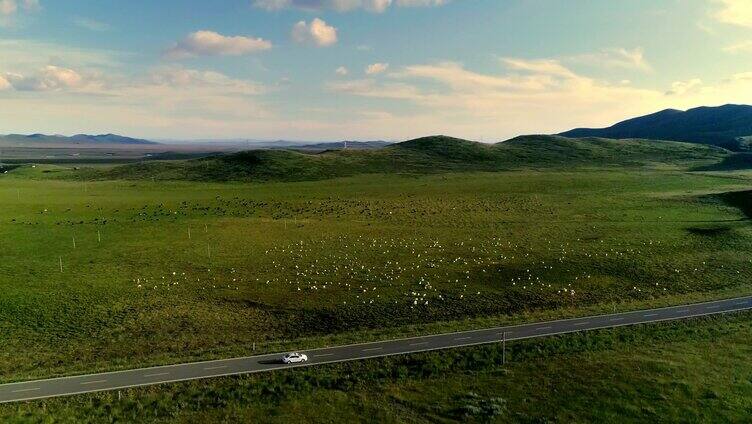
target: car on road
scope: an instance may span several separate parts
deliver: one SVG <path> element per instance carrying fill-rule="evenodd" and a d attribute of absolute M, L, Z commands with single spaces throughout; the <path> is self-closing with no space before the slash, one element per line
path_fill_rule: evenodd
<path fill-rule="evenodd" d="M 282 362 L 285 364 L 301 363 L 309 361 L 307 355 L 299 353 L 288 353 L 282 358 Z"/>

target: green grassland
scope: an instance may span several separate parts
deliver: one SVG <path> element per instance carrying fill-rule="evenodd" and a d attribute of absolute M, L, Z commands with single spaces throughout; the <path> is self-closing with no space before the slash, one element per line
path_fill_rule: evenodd
<path fill-rule="evenodd" d="M 284 152 L 254 152 L 195 160 L 75 169 L 54 165 L 22 166 L 0 176 L 0 378 L 4 381 L 234 355 L 273 351 L 403 335 L 705 299 L 752 293 L 752 228 L 749 224 L 751 175 L 743 173 L 690 171 L 723 160 L 730 154 L 718 148 L 669 142 L 548 139 L 532 137 L 490 147 L 442 138 L 429 138 L 371 152 L 330 152 L 318 155 Z M 357 385 L 364 406 L 392 408 L 383 421 L 399 421 L 433 395 L 431 386 L 445 386 L 446 405 L 479 403 L 485 408 L 498 371 L 489 370 L 481 398 L 453 398 L 475 391 L 470 376 L 386 381 L 381 396 Z M 319 401 L 357 416 L 364 414 L 338 387 L 299 400 L 270 396 L 300 414 Z M 216 398 L 242 409 L 236 390 L 268 378 L 275 392 L 287 387 L 273 376 L 219 381 Z M 168 419 L 198 385 L 178 385 L 178 398 L 160 397 L 145 388 L 141 393 L 164 405 Z M 90 408 L 115 408 L 110 397 L 99 395 L 52 403 L 72 415 L 67 405 L 91 402 Z M 541 373 L 527 388 L 551 390 Z M 140 399 L 122 411 L 139 416 L 145 407 Z M 564 355 L 562 363 L 582 363 L 582 357 Z M 352 365 L 352 374 L 381 365 Z M 25 413 L 26 407 L 7 407 L 5 414 Z M 452 419 L 454 412 L 439 411 L 436 420 Z M 644 341 L 644 360 L 649 360 L 650 342 Z M 265 414 L 266 407 L 237 413 Z M 581 386 L 595 367 L 580 374 Z M 749 332 L 747 320 L 733 325 Z M 452 355 L 476 355 L 471 348 Z M 613 368 L 620 378 L 629 369 Z M 517 368 L 519 380 L 529 369 Z"/>

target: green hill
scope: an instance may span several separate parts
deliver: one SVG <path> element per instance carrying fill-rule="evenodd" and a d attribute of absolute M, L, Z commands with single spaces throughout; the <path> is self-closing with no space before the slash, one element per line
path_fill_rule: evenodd
<path fill-rule="evenodd" d="M 81 169 L 74 174 L 82 178 L 103 179 L 147 179 L 213 181 L 294 181 L 315 180 L 369 173 L 396 173 L 421 174 L 442 172 L 495 171 L 522 169 L 632 167 L 663 167 L 686 168 L 716 164 L 731 154 L 727 150 L 710 146 L 673 142 L 661 142 L 646 140 L 612 140 L 596 138 L 574 139 L 556 136 L 526 136 L 491 145 L 443 136 L 431 136 L 408 141 L 377 150 L 342 150 L 313 153 L 279 150 L 259 150 L 180 161 L 152 161 L 101 169 Z"/>

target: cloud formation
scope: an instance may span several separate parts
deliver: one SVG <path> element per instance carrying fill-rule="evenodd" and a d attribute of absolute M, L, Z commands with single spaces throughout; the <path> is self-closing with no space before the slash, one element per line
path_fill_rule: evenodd
<path fill-rule="evenodd" d="M 533 117 L 546 117 L 545 121 L 538 123 L 535 131 L 554 132 L 585 123 L 589 124 L 608 123 L 618 118 L 646 112 L 646 105 L 655 106 L 665 97 L 661 92 L 598 81 L 575 73 L 559 61 L 551 59 L 532 60 L 516 58 L 502 58 L 501 63 L 507 72 L 496 74 L 483 74 L 466 69 L 461 63 L 452 62 L 412 65 L 390 73 L 388 81 L 378 82 L 371 79 L 331 83 L 327 86 L 332 90 L 356 96 L 389 99 L 400 102 L 408 102 L 421 111 L 421 119 L 434 125 L 432 132 L 444 132 L 478 137 L 481 131 L 497 132 L 502 128 L 505 133 L 525 133 L 531 131 Z"/>
<path fill-rule="evenodd" d="M 224 74 L 214 71 L 206 71 L 190 69 L 186 69 L 181 67 L 162 67 L 152 71 L 149 76 L 145 85 L 150 85 L 180 89 L 198 90 L 212 90 L 217 94 L 221 93 L 227 95 L 257 95 L 266 91 L 261 85 L 250 81 L 231 78 Z"/>
<path fill-rule="evenodd" d="M 7 73 L 4 77 L 5 81 L 14 89 L 20 91 L 57 91 L 79 87 L 84 84 L 84 77 L 74 70 L 50 65 L 45 67 L 35 74 L 29 75 L 25 75 L 13 73 Z"/>
<path fill-rule="evenodd" d="M 714 12 L 713 17 L 719 21 L 728 24 L 746 27 L 752 27 L 752 1 L 746 0 L 712 0 L 712 2 L 718 4 L 719 8 Z"/>
<path fill-rule="evenodd" d="M 255 38 L 243 36 L 226 36 L 213 31 L 201 30 L 190 34 L 170 48 L 165 51 L 165 57 L 176 60 L 199 56 L 213 56 L 215 55 L 238 56 L 268 50 L 272 48 L 272 42 L 259 38 Z"/>
<path fill-rule="evenodd" d="M 26 11 L 36 11 L 40 9 L 40 4 L 38 0 L 21 0 L 20 2 L 16 0 L 0 0 L 0 16 L 9 16 L 14 14 L 20 9 Z"/>
<path fill-rule="evenodd" d="M 387 63 L 375 63 L 366 67 L 365 72 L 368 75 L 372 75 L 379 74 L 384 72 L 389 68 L 389 64 Z"/>
<path fill-rule="evenodd" d="M 78 17 L 73 20 L 73 23 L 77 26 L 95 32 L 102 32 L 107 31 L 111 29 L 110 25 L 103 22 L 98 21 L 88 18 Z"/>
<path fill-rule="evenodd" d="M 319 47 L 325 47 L 330 46 L 336 43 L 338 39 L 337 30 L 335 27 L 329 25 L 324 21 L 318 18 L 314 18 L 310 23 L 304 21 L 300 21 L 294 25 L 291 32 L 291 36 L 294 41 L 301 44 L 310 44 Z"/>
<path fill-rule="evenodd" d="M 374 13 L 382 13 L 394 4 L 399 7 L 417 7 L 440 6 L 446 4 L 450 0 L 255 0 L 253 4 L 257 7 L 265 10 L 272 11 L 287 9 L 298 9 L 316 12 L 328 10 L 339 12 L 347 12 L 357 10 L 363 10 Z"/>
<path fill-rule="evenodd" d="M 724 51 L 730 53 L 734 54 L 741 53 L 748 53 L 752 52 L 752 41 L 747 41 L 735 44 L 723 48 Z"/>
<path fill-rule="evenodd" d="M 652 71 L 652 67 L 644 56 L 644 51 L 640 48 L 631 49 L 621 48 L 607 48 L 594 53 L 579 55 L 569 58 L 569 61 L 577 62 L 606 68 L 616 68 L 634 70 L 645 72 Z"/>

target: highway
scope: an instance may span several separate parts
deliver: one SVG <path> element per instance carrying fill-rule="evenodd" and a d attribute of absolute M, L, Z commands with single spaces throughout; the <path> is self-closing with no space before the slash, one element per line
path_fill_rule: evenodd
<path fill-rule="evenodd" d="M 135 387 L 207 378 L 253 373 L 347 361 L 357 360 L 501 342 L 505 338 L 509 341 L 549 336 L 568 333 L 697 317 L 752 309 L 752 296 L 654 309 L 501 327 L 434 335 L 306 350 L 309 359 L 307 363 L 296 365 L 285 365 L 280 362 L 281 354 L 269 354 L 229 359 L 178 364 L 130 370 L 12 383 L 0 385 L 0 403 L 13 402 Z"/>

